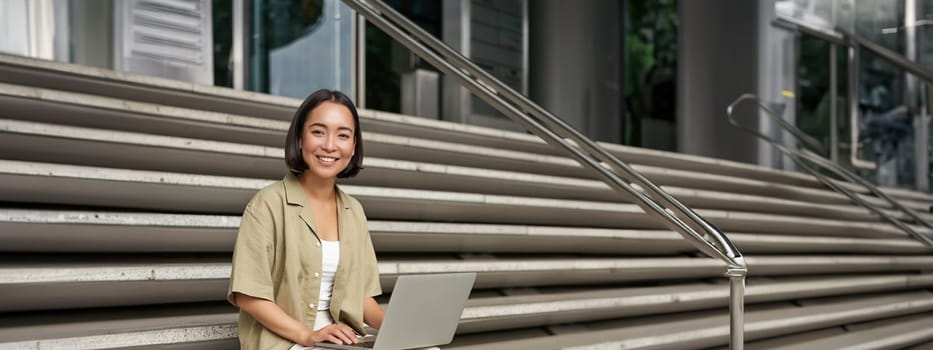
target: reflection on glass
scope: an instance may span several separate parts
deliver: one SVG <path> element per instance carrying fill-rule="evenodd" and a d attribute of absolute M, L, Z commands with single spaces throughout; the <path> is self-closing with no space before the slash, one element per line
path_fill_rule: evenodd
<path fill-rule="evenodd" d="M 817 139 L 821 144 L 831 146 L 830 113 L 831 94 L 841 92 L 839 85 L 833 89 L 830 85 L 830 56 L 831 44 L 818 38 L 810 36 L 801 36 L 799 40 L 800 54 L 798 63 L 797 78 L 798 87 L 796 104 L 797 109 L 795 121 L 798 128 Z M 845 72 L 845 57 L 837 53 L 837 69 Z M 826 158 L 830 158 L 830 153 L 820 154 Z M 837 131 L 837 135 L 846 135 L 841 131 Z M 837 121 L 840 114 L 837 112 Z M 816 152 L 820 150 L 810 150 Z"/>
<path fill-rule="evenodd" d="M 233 37 L 233 6 L 232 2 L 226 1 L 212 1 L 213 52 L 214 86 L 233 87 L 234 73 L 231 60 L 231 53 Z"/>
<path fill-rule="evenodd" d="M 778 17 L 791 22 L 804 24 L 809 27 L 832 31 L 839 30 L 850 33 L 854 32 L 855 4 L 855 0 L 777 0 L 775 3 L 775 12 Z"/>
<path fill-rule="evenodd" d="M 791 21 L 799 23 L 803 23 L 810 27 L 832 30 L 836 30 L 836 24 L 834 20 L 834 7 L 838 1 L 830 0 L 777 0 L 775 3 L 775 12 L 778 17 Z"/>
<path fill-rule="evenodd" d="M 277 0 L 254 0 L 252 19 L 252 51 L 250 59 L 251 89 L 276 95 L 303 98 L 311 91 L 321 88 L 337 89 L 349 93 L 351 89 L 350 80 L 351 58 L 351 10 L 338 0 L 309 0 L 299 1 Z"/>
<path fill-rule="evenodd" d="M 859 143 L 866 146 L 867 158 L 875 160 L 878 169 L 873 174 L 877 184 L 884 186 L 912 188 L 915 184 L 915 156 L 913 120 L 917 113 L 906 90 L 905 72 L 884 59 L 865 50 L 861 50 L 859 59 L 858 104 L 860 117 L 859 130 Z M 857 2 L 855 8 L 855 34 L 895 52 L 905 53 L 905 35 L 903 30 L 895 30 L 904 26 L 904 0 L 881 0 L 868 2 Z"/>
<path fill-rule="evenodd" d="M 108 69 L 114 68 L 113 58 L 114 54 L 113 1 L 69 1 L 68 6 L 68 36 L 69 46 L 68 62 Z"/>
<path fill-rule="evenodd" d="M 365 96 L 367 108 L 397 113 L 401 112 L 401 78 L 403 74 L 411 72 L 416 69 L 435 70 L 431 66 L 413 54 L 406 48 L 371 23 L 367 23 L 365 31 L 365 73 Z M 384 2 L 436 38 L 441 39 L 442 21 L 442 2 L 434 0 L 388 0 Z"/>
<path fill-rule="evenodd" d="M 847 154 L 852 147 L 858 147 L 858 158 L 876 162 L 877 170 L 856 170 L 861 175 L 883 186 L 912 188 L 916 186 L 917 147 L 915 143 L 915 122 L 919 114 L 917 92 L 907 87 L 906 72 L 887 60 L 866 50 L 859 50 L 858 58 L 857 105 L 859 118 L 856 125 L 848 125 L 848 118 L 837 118 L 838 124 L 846 129 L 857 128 L 857 145 L 852 145 L 844 138 L 840 138 L 839 154 Z M 906 56 L 908 44 L 905 28 L 905 0 L 854 1 L 824 0 L 778 0 L 775 7 L 778 16 L 810 27 L 849 33 Z M 826 143 L 829 133 L 828 96 L 833 88 L 828 85 L 828 43 L 805 36 L 800 40 L 798 125 L 804 130 Z M 918 40 L 918 61 L 923 62 L 923 40 Z M 841 72 L 845 70 L 844 60 L 836 62 Z M 850 166 L 848 157 L 840 157 L 840 162 Z M 839 74 L 840 81 L 846 79 L 847 74 Z M 918 39 L 923 36 L 922 30 L 918 30 Z M 838 135 L 849 135 L 844 130 Z"/>

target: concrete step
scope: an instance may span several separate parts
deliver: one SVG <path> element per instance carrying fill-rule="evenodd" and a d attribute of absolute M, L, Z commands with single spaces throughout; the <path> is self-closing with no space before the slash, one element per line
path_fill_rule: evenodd
<path fill-rule="evenodd" d="M 467 335 L 456 338 L 453 344 L 444 348 L 461 350 L 486 349 L 492 350 L 505 349 L 692 349 L 724 346 L 728 344 L 729 326 L 725 309 L 714 312 L 683 313 L 643 318 L 621 319 L 617 321 L 595 322 L 578 327 L 550 328 L 553 335 L 545 336 L 516 332 L 525 338 L 514 337 L 508 341 L 509 333 Z M 747 307 L 745 318 L 745 340 L 751 341 L 793 334 L 802 330 L 817 329 L 871 320 L 933 311 L 933 291 L 914 291 L 877 296 L 862 296 L 841 298 L 816 306 L 796 306 L 792 304 L 776 304 Z"/>
<path fill-rule="evenodd" d="M 239 216 L 60 210 L 40 210 L 0 208 L 0 247 L 7 252 L 109 252 L 113 253 L 148 252 L 231 252 L 239 221 Z M 571 227 L 370 220 L 368 225 L 378 252 L 450 252 L 610 254 L 617 255 L 674 255 L 694 253 L 695 249 L 677 233 L 665 230 L 636 230 Z M 931 250 L 919 242 L 905 238 L 889 238 L 885 239 L 740 233 L 729 233 L 730 238 L 744 253 L 851 253 L 874 254 L 922 254 Z M 573 239 L 574 245 L 565 244 Z"/>
<path fill-rule="evenodd" d="M 43 348 L 64 344 L 66 340 L 79 344 L 76 348 L 102 348 L 126 346 L 122 344 L 154 345 L 166 342 L 176 343 L 180 346 L 203 346 L 205 341 L 214 341 L 221 345 L 235 337 L 235 314 L 231 307 L 217 303 L 179 305 L 154 313 L 151 307 L 121 308 L 95 312 L 77 310 L 52 313 L 35 313 L 18 317 L 0 316 L 0 321 L 10 326 L 0 329 L 0 349 L 36 344 Z M 466 334 L 497 328 L 503 321 L 513 326 L 545 326 L 570 321 L 576 322 L 649 315 L 653 313 L 677 311 L 684 312 L 725 306 L 728 291 L 725 286 L 702 284 L 685 284 L 662 287 L 612 289 L 492 298 L 473 298 L 468 301 L 458 332 L 458 339 Z M 905 288 L 921 288 L 933 284 L 931 276 L 901 275 L 897 276 L 862 276 L 822 279 L 793 278 L 776 281 L 750 281 L 747 301 L 756 303 L 794 298 L 809 298 L 840 294 L 903 290 Z"/>
<path fill-rule="evenodd" d="M 37 349 L 117 349 L 126 348 L 141 349 L 156 348 L 187 349 L 229 349 L 238 347 L 237 334 L 237 314 L 231 305 L 218 303 L 204 304 L 163 305 L 141 308 L 102 309 L 90 311 L 59 311 L 48 313 L 41 312 L 0 315 L 0 323 L 5 324 L 0 329 L 0 349 L 6 350 Z"/>
<path fill-rule="evenodd" d="M 285 122 L 253 117 L 187 109 L 66 92 L 0 84 L 0 105 L 5 107 L 0 117 L 44 123 L 141 133 L 282 148 L 289 123 Z M 476 145 L 376 133 L 364 131 L 363 136 L 368 156 L 383 157 L 415 161 L 430 162 L 526 172 L 541 172 L 552 175 L 586 177 L 594 176 L 570 158 Z"/>
<path fill-rule="evenodd" d="M 240 216 L 204 215 L 132 212 L 0 208 L 0 250 L 9 253 L 119 253 L 221 252 L 228 253 L 232 251 L 240 220 Z"/>
<path fill-rule="evenodd" d="M 229 256 L 136 257 L 132 260 L 117 257 L 31 256 L 27 257 L 11 256 L 0 264 L 0 283 L 4 296 L 0 301 L 0 312 L 36 310 L 123 306 L 170 302 L 193 302 L 223 300 L 229 275 Z M 378 265 L 384 290 L 391 291 L 396 277 L 405 274 L 461 272 L 476 272 L 478 276 L 474 289 L 606 284 L 652 281 L 717 278 L 725 272 L 720 262 L 712 259 L 676 257 L 659 258 L 511 257 L 475 257 L 468 259 L 432 256 L 396 258 L 382 256 Z M 758 256 L 746 258 L 756 276 L 796 276 L 821 274 L 899 272 L 925 270 L 933 263 L 932 256 Z"/>
<path fill-rule="evenodd" d="M 51 90 L 11 85 L 0 83 L 0 104 L 7 105 L 5 116 L 15 118 L 27 118 L 31 120 L 64 123 L 83 126 L 108 127 L 123 130 L 144 130 L 148 132 L 175 136 L 202 137 L 211 137 L 217 140 L 235 142 L 260 142 L 264 145 L 281 146 L 283 138 L 280 133 L 277 137 L 274 130 L 286 130 L 288 122 L 173 107 Z M 771 173 L 749 165 L 731 164 L 697 157 L 633 149 L 623 159 L 634 164 L 644 164 L 698 172 L 754 178 L 771 182 L 779 182 L 801 186 L 823 188 L 814 179 L 800 174 L 785 172 L 778 172 L 785 181 L 774 178 Z M 564 168 L 553 163 L 559 175 L 594 176 L 588 172 L 581 172 L 575 161 L 563 159 Z M 502 148 L 488 147 L 489 143 L 485 141 L 477 150 L 485 154 L 510 153 Z M 431 147 L 451 143 L 419 138 L 418 145 Z M 485 134 L 501 134 L 497 132 L 481 132 L 478 138 L 489 137 Z M 253 136 L 248 135 L 248 128 L 258 128 Z M 423 155 L 432 160 L 441 159 L 436 155 Z M 922 200 L 926 195 L 911 195 L 916 200 Z M 222 125 L 229 131 L 221 132 L 215 130 Z M 550 158 L 555 157 L 540 153 L 538 158 Z M 463 132 L 462 128 L 447 126 L 457 132 Z M 441 128 L 449 123 L 438 122 L 435 126 Z M 848 186 L 857 191 L 865 192 L 856 186 Z M 59 118 L 64 113 L 70 118 Z M 373 138 L 385 135 L 376 133 Z M 211 126 L 204 123 L 222 124 Z M 508 169 L 508 164 L 503 164 L 504 169 Z M 91 117 L 96 111 L 98 116 Z M 368 147 L 377 150 L 382 148 Z M 465 141 L 479 141 L 472 139 Z"/>
<path fill-rule="evenodd" d="M 245 115 L 281 121 L 289 121 L 302 100 L 220 87 L 202 85 L 130 73 L 0 54 L 0 82 L 15 85 L 82 93 L 125 100 L 231 114 Z M 528 134 L 440 121 L 371 110 L 360 109 L 361 118 L 366 130 L 393 135 L 444 140 L 470 144 L 485 144 L 492 147 L 539 153 L 559 153 L 538 138 Z"/>
<path fill-rule="evenodd" d="M 271 178 L 281 178 L 286 170 L 283 148 L 189 138 L 81 127 L 6 119 L 0 119 L 0 156 L 4 159 L 97 166 L 127 169 L 156 170 L 200 174 Z"/>
<path fill-rule="evenodd" d="M 0 133 L 7 134 L 0 142 L 0 158 L 52 162 L 62 161 L 71 164 L 218 175 L 253 176 L 273 179 L 281 177 L 285 170 L 282 150 L 270 147 L 104 130 L 0 119 Z M 362 175 L 346 182 L 356 184 L 514 195 L 530 195 L 568 199 L 582 199 L 608 201 L 624 201 L 625 196 L 609 190 L 608 186 L 600 181 L 457 166 L 368 157 L 364 165 L 367 169 Z M 876 217 L 865 209 L 850 205 L 826 204 L 739 194 L 666 186 L 665 190 L 692 207 L 719 209 L 753 208 L 759 211 L 781 214 L 800 215 L 871 221 L 877 221 Z M 684 184 L 695 182 L 681 177 L 673 181 Z M 892 216 L 905 218 L 901 212 L 888 211 Z M 933 215 L 925 214 L 932 221 Z"/>
<path fill-rule="evenodd" d="M 4 119 L 0 119 L 0 131 L 4 136 L 0 142 L 0 158 L 148 170 L 157 170 L 215 175 L 257 177 L 275 179 L 280 177 L 285 170 L 282 150 L 273 147 L 87 128 Z M 368 170 L 348 183 L 447 190 L 501 194 L 536 195 L 559 198 L 621 201 L 624 197 L 612 191 L 601 181 L 449 165 L 367 157 L 365 165 Z M 763 202 L 761 195 L 768 196 L 777 213 L 838 215 L 842 218 L 866 217 L 867 210 L 849 205 L 846 199 L 827 191 L 786 188 L 781 189 L 789 199 L 775 198 L 773 191 L 759 191 L 774 187 L 764 182 L 752 183 L 733 178 L 671 171 L 652 167 L 638 168 L 688 205 L 711 208 L 748 207 L 748 200 Z M 752 194 L 721 193 L 746 191 Z M 913 203 L 916 210 L 924 204 Z M 901 213 L 888 211 L 894 215 L 904 217 Z M 933 216 L 925 214 L 932 221 Z"/>
<path fill-rule="evenodd" d="M 238 213 L 255 192 L 273 181 L 267 180 L 104 168 L 0 160 L 0 200 L 30 203 L 48 203 L 211 213 Z M 506 223 L 625 228 L 662 228 L 658 222 L 644 214 L 640 208 L 632 204 L 436 191 L 345 185 L 343 189 L 366 205 L 368 215 L 371 219 L 456 221 L 486 223 Z M 847 221 L 722 210 L 698 210 L 700 214 L 726 231 L 795 234 L 838 235 L 856 237 L 893 238 L 907 235 L 890 225 L 882 223 L 861 222 L 857 224 Z M 930 231 L 916 228 L 922 232 Z"/>
<path fill-rule="evenodd" d="M 830 329 L 804 333 L 781 338 L 752 343 L 745 347 L 751 350 L 760 349 L 788 350 L 793 349 L 903 349 L 928 342 L 933 341 L 933 312 L 924 312 L 918 314 L 850 325 Z"/>
<path fill-rule="evenodd" d="M 901 188 L 897 188 L 881 186 L 880 189 L 884 192 L 892 196 L 901 200 L 909 201 L 909 200 L 929 203 L 929 202 L 933 201 L 933 194 L 929 193 L 925 193 Z"/>
<path fill-rule="evenodd" d="M 167 79 L 56 62 L 52 62 L 0 54 L 0 82 L 8 84 L 85 93 L 125 100 L 225 113 L 249 115 L 283 121 L 290 120 L 300 100 L 217 87 L 200 85 Z M 362 110 L 361 115 L 365 127 L 373 126 L 372 131 L 406 136 L 444 140 L 473 144 L 483 144 L 498 148 L 549 154 L 560 154 L 535 136 L 525 134 L 437 121 L 374 111 Z M 739 176 L 762 179 L 772 182 L 783 182 L 788 181 L 814 184 L 813 179 L 805 175 L 760 168 L 740 163 L 687 155 L 622 146 L 602 144 L 629 162 L 648 164 L 657 159 L 664 159 L 662 166 L 678 169 L 688 164 L 700 172 L 719 174 L 725 169 L 739 172 Z"/>
<path fill-rule="evenodd" d="M 377 251 L 396 252 L 479 252 L 502 253 L 559 253 L 627 255 L 674 255 L 694 253 L 695 249 L 676 232 L 663 230 L 606 229 L 580 227 L 505 225 L 428 222 L 370 221 L 370 228 Z M 773 254 L 840 253 L 886 254 L 924 254 L 930 252 L 930 248 L 919 242 L 908 238 L 894 238 L 886 239 L 746 233 L 729 232 L 728 236 L 744 254 L 762 253 Z"/>
<path fill-rule="evenodd" d="M 533 327 L 584 322 L 728 307 L 729 288 L 723 284 L 687 283 L 666 286 L 633 288 L 603 288 L 577 291 L 545 290 L 527 295 L 475 298 L 468 302 L 458 332 L 463 333 L 489 332 L 503 329 Z M 929 288 L 933 285 L 933 275 L 926 274 L 918 275 L 907 274 L 903 275 L 877 275 L 814 277 L 787 277 L 768 279 L 752 279 L 748 281 L 745 297 L 747 305 L 811 298 L 869 293 L 890 292 Z"/>

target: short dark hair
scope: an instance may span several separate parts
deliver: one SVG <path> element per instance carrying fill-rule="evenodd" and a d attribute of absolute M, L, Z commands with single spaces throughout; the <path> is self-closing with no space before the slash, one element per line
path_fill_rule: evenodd
<path fill-rule="evenodd" d="M 309 115 L 313 109 L 325 102 L 333 102 L 347 107 L 353 115 L 355 148 L 354 153 L 348 166 L 337 175 L 338 178 L 346 178 L 356 176 L 362 168 L 363 155 L 363 141 L 358 112 L 352 100 L 342 92 L 334 90 L 320 89 L 310 94 L 298 108 L 295 113 L 286 138 L 285 151 L 285 161 L 290 171 L 297 176 L 309 168 L 302 156 L 300 145 L 304 125 Z"/>

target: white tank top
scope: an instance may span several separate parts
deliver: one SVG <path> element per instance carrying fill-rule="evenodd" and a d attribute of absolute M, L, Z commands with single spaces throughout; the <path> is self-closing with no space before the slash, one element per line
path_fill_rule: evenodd
<path fill-rule="evenodd" d="M 319 296 L 318 310 L 329 310 L 329 306 L 332 294 L 334 280 L 339 261 L 340 251 L 339 241 L 333 241 L 321 240 L 322 244 L 322 272 Z"/>

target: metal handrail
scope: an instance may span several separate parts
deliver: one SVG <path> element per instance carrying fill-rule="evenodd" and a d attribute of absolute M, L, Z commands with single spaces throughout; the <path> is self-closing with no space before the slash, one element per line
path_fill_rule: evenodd
<path fill-rule="evenodd" d="M 535 117 L 539 120 L 530 119 L 523 111 L 517 109 L 500 111 L 507 115 L 516 114 L 513 119 L 522 124 L 530 123 L 529 131 L 536 132 L 536 129 L 549 130 L 543 127 L 540 122 L 567 134 L 566 136 L 587 152 L 596 156 L 598 160 L 620 168 L 628 175 L 635 179 L 631 182 L 640 184 L 651 193 L 659 195 L 658 200 L 665 204 L 669 203 L 690 218 L 699 221 L 703 221 L 698 215 L 635 171 L 632 167 L 623 162 L 558 118 L 515 91 L 473 63 L 461 54 L 422 30 L 416 25 L 387 5 L 378 0 L 371 1 L 344 1 L 350 3 L 370 4 L 377 13 L 381 13 L 446 59 L 459 64 L 460 67 L 452 66 L 441 60 L 430 62 L 440 69 L 444 66 L 448 66 L 452 69 L 461 69 L 466 72 L 451 72 L 458 78 L 474 77 L 474 79 L 467 79 L 478 83 L 479 91 L 472 91 L 485 101 L 488 93 L 492 94 L 490 103 L 495 107 L 509 106 L 506 102 L 495 97 L 504 96 Z M 725 244 L 725 252 L 704 252 L 715 257 L 721 257 L 726 263 L 735 263 L 734 258 L 741 256 L 732 244 Z M 562 138 L 558 137 L 554 141 L 570 152 L 578 148 L 571 144 L 566 144 Z M 698 224 L 702 227 L 722 234 L 718 230 L 708 224 Z M 643 196 L 641 192 L 634 189 L 627 194 L 637 197 Z M 654 211 L 665 216 L 669 215 L 662 207 Z M 418 46 L 411 50 L 417 53 L 426 48 Z M 597 171 L 604 169 L 593 164 Z M 695 235 L 694 238 L 702 239 L 701 235 Z M 429 57 L 422 57 L 429 61 Z"/>
<path fill-rule="evenodd" d="M 933 83 L 933 71 L 920 64 L 911 61 L 896 52 L 882 46 L 869 40 L 839 29 L 832 31 L 825 29 L 815 28 L 799 22 L 792 22 L 782 18 L 778 18 L 773 23 L 777 26 L 794 30 L 795 29 L 807 34 L 809 34 L 837 45 L 852 47 L 857 46 L 868 50 L 904 70 L 924 80 L 929 83 Z"/>
<path fill-rule="evenodd" d="M 669 228 L 679 233 L 699 250 L 712 257 L 718 258 L 727 264 L 726 274 L 730 279 L 730 342 L 732 349 L 742 349 L 744 345 L 744 286 L 747 267 L 743 256 L 729 239 L 717 228 L 629 166 L 563 121 L 520 94 L 477 66 L 470 60 L 426 32 L 380 0 L 342 0 L 351 8 L 420 57 L 447 75 L 456 79 L 475 95 L 550 144 L 566 151 L 584 166 L 594 170 L 599 177 L 617 192 L 631 197 L 648 214 L 660 220 Z"/>
<path fill-rule="evenodd" d="M 744 101 L 754 101 L 765 114 L 783 128 L 793 135 L 806 135 L 802 130 L 786 122 L 756 96 L 752 94 L 743 94 L 727 107 L 727 114 L 730 124 L 747 132 L 769 143 L 791 159 L 799 166 L 807 171 L 825 185 L 838 192 L 843 194 L 859 205 L 878 215 L 916 239 L 929 246 L 933 247 L 933 239 L 915 230 L 908 225 L 861 198 L 858 194 L 846 188 L 813 168 L 810 164 L 816 165 L 830 171 L 848 181 L 862 186 L 878 197 L 882 198 L 895 208 L 900 210 L 909 216 L 916 222 L 933 229 L 933 224 L 925 220 L 912 210 L 886 194 L 868 181 L 838 164 L 808 150 L 798 151 L 781 144 L 776 140 L 754 129 L 745 126 L 738 122 L 734 115 L 734 107 Z"/>

